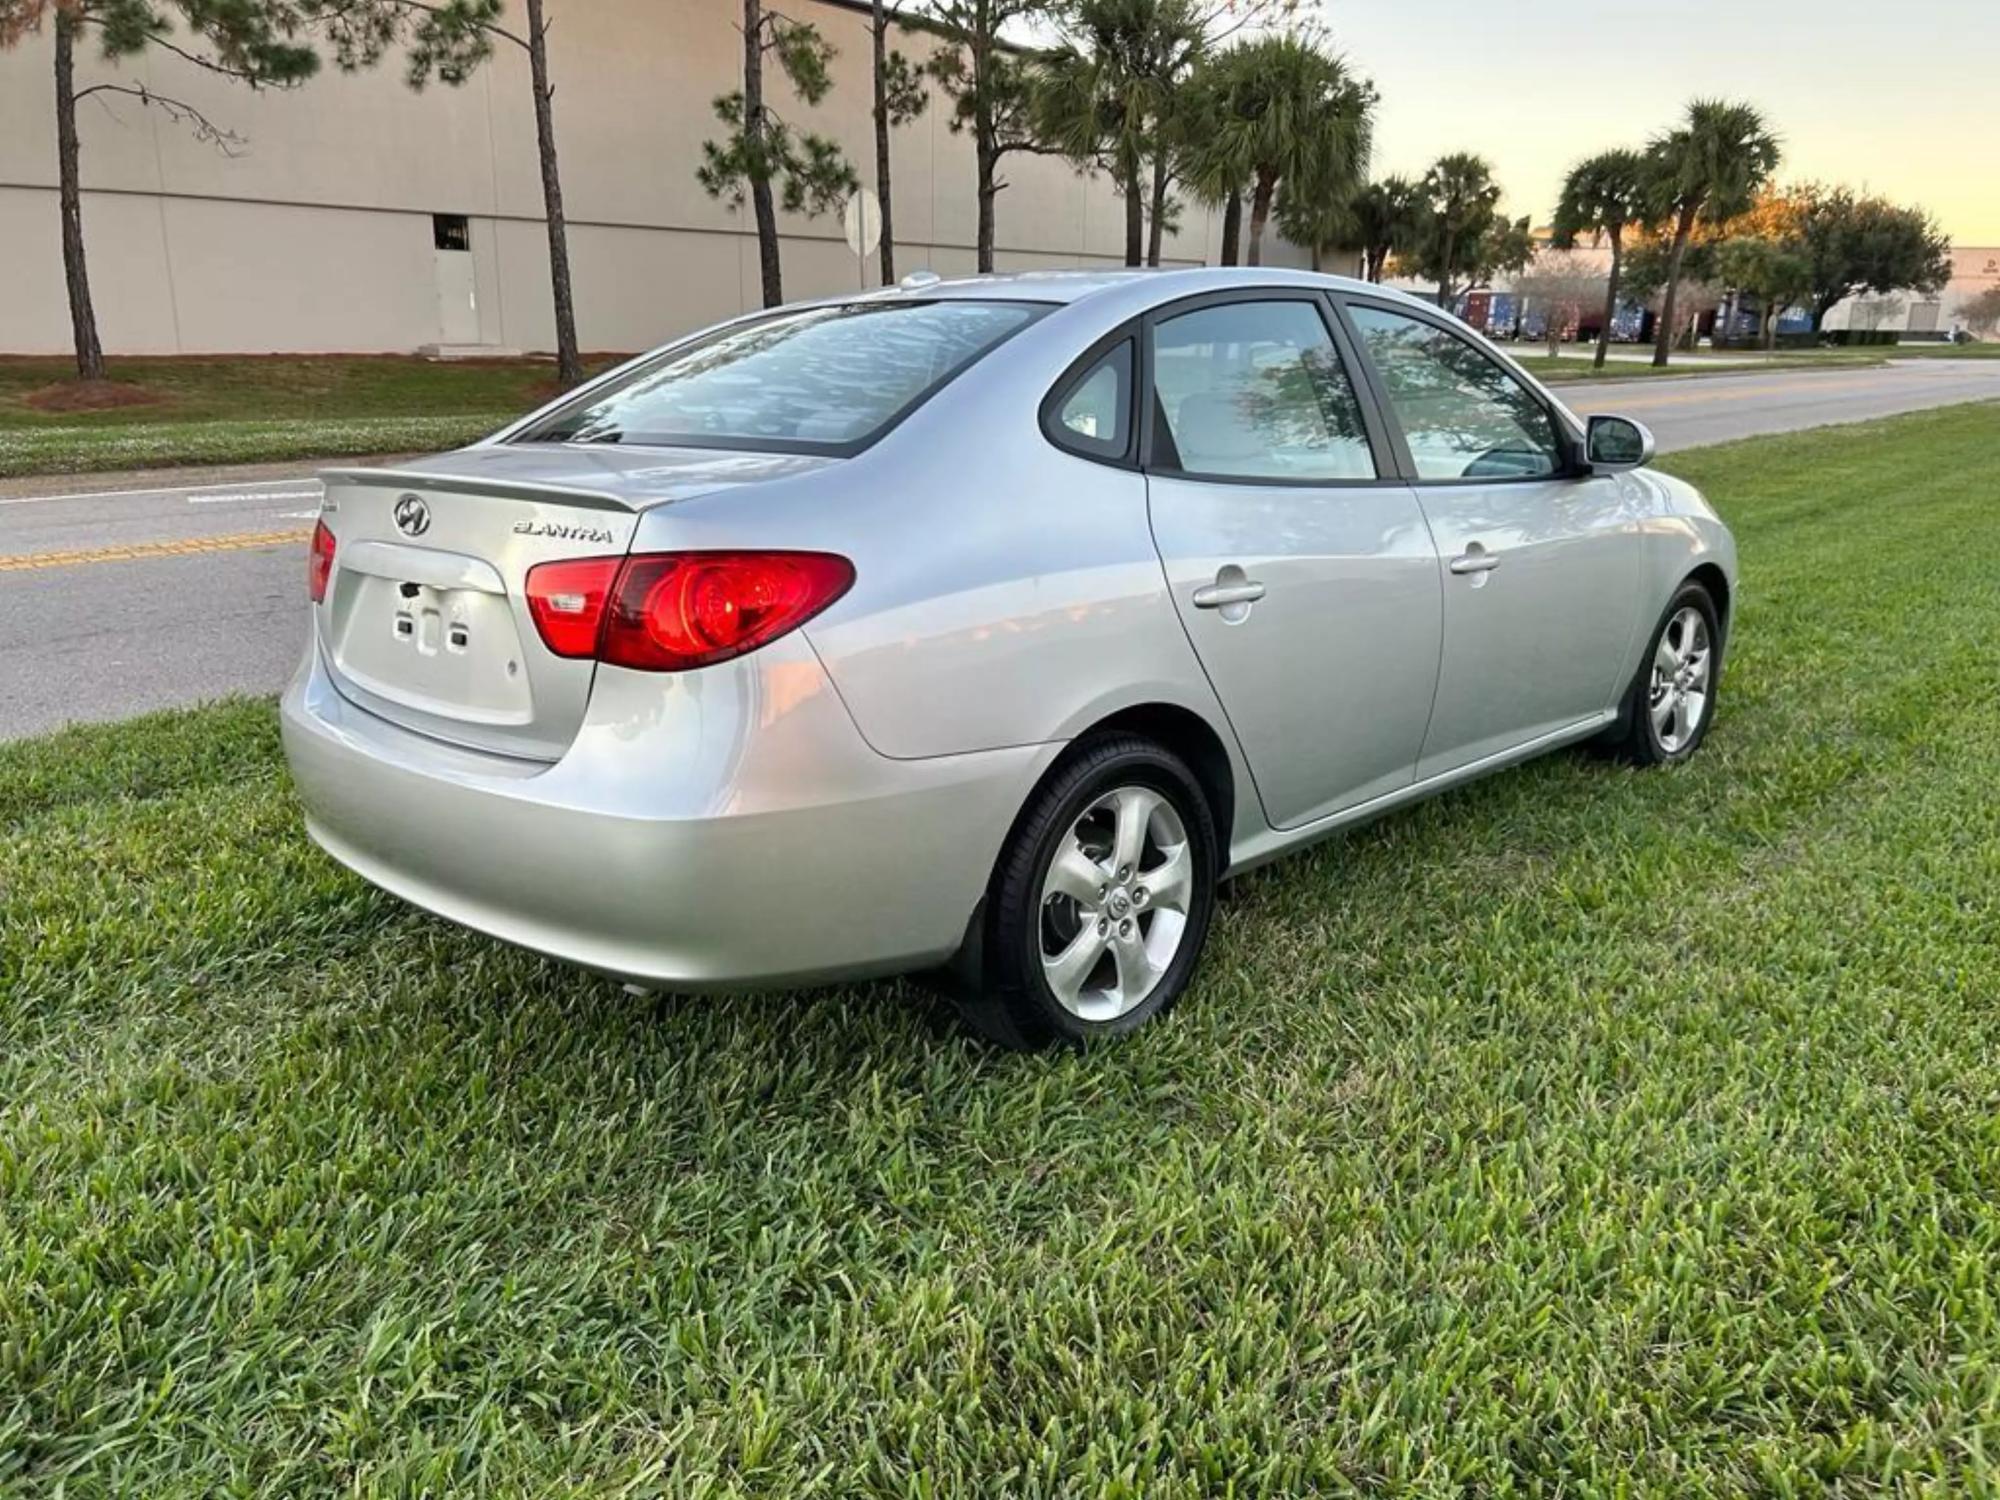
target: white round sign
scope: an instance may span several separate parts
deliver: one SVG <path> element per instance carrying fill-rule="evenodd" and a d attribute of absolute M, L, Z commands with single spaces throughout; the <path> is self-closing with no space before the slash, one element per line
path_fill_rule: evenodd
<path fill-rule="evenodd" d="M 842 211 L 846 242 L 857 257 L 870 253 L 880 245 L 882 229 L 880 203 L 876 194 L 868 187 L 861 187 L 849 196 Z"/>

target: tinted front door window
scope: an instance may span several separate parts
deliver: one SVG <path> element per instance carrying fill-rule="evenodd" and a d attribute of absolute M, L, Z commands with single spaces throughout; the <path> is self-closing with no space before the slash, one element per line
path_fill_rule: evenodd
<path fill-rule="evenodd" d="M 1354 306 L 1350 310 L 1364 345 L 1385 386 L 1394 413 L 1405 434 L 1419 480 L 1440 480 L 1549 476 L 1563 468 L 1561 447 L 1548 412 L 1530 390 L 1474 345 L 1429 322 L 1376 307 Z"/>

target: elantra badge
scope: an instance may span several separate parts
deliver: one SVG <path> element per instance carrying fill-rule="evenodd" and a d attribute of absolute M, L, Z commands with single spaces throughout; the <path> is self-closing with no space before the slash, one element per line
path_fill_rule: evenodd
<path fill-rule="evenodd" d="M 581 542 L 602 545 L 615 544 L 615 534 L 606 528 L 592 526 L 551 523 L 530 520 L 516 523 L 512 529 L 517 535 Z"/>

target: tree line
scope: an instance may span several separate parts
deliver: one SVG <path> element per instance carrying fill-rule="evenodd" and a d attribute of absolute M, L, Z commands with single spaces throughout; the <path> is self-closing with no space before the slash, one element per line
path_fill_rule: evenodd
<path fill-rule="evenodd" d="M 1271 227 L 1310 252 L 1315 269 L 1335 245 L 1359 251 L 1363 275 L 1420 278 L 1448 308 L 1463 291 L 1528 266 L 1537 254 L 1528 219 L 1505 217 L 1490 164 L 1472 152 L 1445 154 L 1420 177 L 1368 180 L 1377 90 L 1283 0 L 924 0 L 920 11 L 873 0 L 868 25 L 882 282 L 895 281 L 892 133 L 924 113 L 933 88 L 973 150 L 977 269 L 994 270 L 997 219 L 1009 158 L 1044 154 L 1109 178 L 1123 203 L 1125 263 L 1157 265 L 1187 199 L 1220 211 L 1222 264 L 1260 264 Z M 560 382 L 581 379 L 550 68 L 547 0 L 522 0 L 521 22 L 510 24 L 506 0 L 0 0 L 0 49 L 53 33 L 62 251 L 80 378 L 104 377 L 83 237 L 77 104 L 95 94 L 121 95 L 162 111 L 227 151 L 241 140 L 188 101 L 112 80 L 76 87 L 75 50 L 87 43 L 112 62 L 156 49 L 254 89 L 301 86 L 329 60 L 344 71 L 372 68 L 398 52 L 410 87 L 463 84 L 502 47 L 526 56 L 543 193 Z M 1749 105 L 1696 100 L 1684 120 L 1640 149 L 1605 152 L 1577 165 L 1566 179 L 1553 224 L 1558 248 L 1588 235 L 1611 249 L 1599 362 L 1621 290 L 1664 288 L 1655 361 L 1666 362 L 1678 291 L 1695 276 L 1722 275 L 1761 298 L 1809 299 L 1815 319 L 1859 286 L 1924 285 L 1948 276 L 1948 245 L 1920 212 L 1813 186 L 1779 197 L 1767 186 L 1781 156 L 1777 138 Z M 752 210 L 765 306 L 784 300 L 778 210 L 810 216 L 836 212 L 861 181 L 839 144 L 800 119 L 831 92 L 835 48 L 812 22 L 758 0 L 741 0 L 741 79 L 713 101 L 718 133 L 702 143 L 694 176 L 709 194 Z M 891 45 L 896 32 L 926 39 L 920 60 Z"/>
<path fill-rule="evenodd" d="M 1555 213 L 1553 247 L 1561 251 L 1587 235 L 1611 251 L 1594 363 L 1604 363 L 1612 322 L 1621 294 L 1659 302 L 1653 363 L 1664 366 L 1680 329 L 1676 306 L 1685 290 L 1725 286 L 1760 300 L 1765 347 L 1775 345 L 1778 316 L 1787 307 L 1804 307 L 1816 336 L 1834 305 L 1861 291 L 1938 290 L 1951 276 L 1951 242 L 1923 210 L 1815 183 L 1780 189 L 1772 180 L 1783 156 L 1780 141 L 1757 110 L 1743 103 L 1697 99 L 1682 120 L 1640 149 L 1613 149 L 1578 162 L 1567 174 Z"/>
<path fill-rule="evenodd" d="M 1316 195 L 1344 196 L 1364 176 L 1374 91 L 1304 33 L 1231 39 L 1287 16 L 1294 0 L 928 0 L 920 13 L 875 0 L 869 20 L 881 277 L 895 280 L 892 132 L 923 114 L 934 86 L 950 110 L 949 127 L 973 143 L 977 268 L 991 271 L 1007 159 L 1022 154 L 1054 155 L 1109 174 L 1126 201 L 1128 263 L 1158 262 L 1163 236 L 1179 210 L 1172 188 L 1228 207 L 1232 262 L 1246 200 L 1253 264 L 1274 210 L 1288 223 Z M 254 90 L 301 87 L 330 63 L 347 72 L 373 68 L 399 54 L 408 86 L 463 85 L 503 47 L 526 56 L 544 203 L 559 381 L 582 378 L 557 139 L 547 0 L 522 0 L 518 22 L 504 0 L 0 0 L 0 49 L 46 35 L 52 38 L 62 256 L 79 378 L 99 381 L 105 374 L 83 229 L 80 103 L 112 94 L 158 110 L 228 153 L 245 142 L 195 102 L 114 78 L 77 86 L 78 51 L 89 47 L 112 64 L 156 51 Z M 766 306 L 784 300 L 778 210 L 811 217 L 838 211 L 861 179 L 837 143 L 801 118 L 830 93 L 835 48 L 813 22 L 760 0 L 741 0 L 741 78 L 713 101 L 718 132 L 702 143 L 693 173 L 710 195 L 750 209 L 758 241 L 761 291 Z M 890 44 L 893 33 L 924 34 L 929 44 L 919 61 Z"/>
<path fill-rule="evenodd" d="M 1459 292 L 1515 271 L 1517 290 L 1554 309 L 1547 327 L 1553 345 L 1564 309 L 1574 313 L 1587 294 L 1603 297 L 1593 362 L 1602 366 L 1621 298 L 1652 304 L 1656 313 L 1654 364 L 1666 365 L 1688 301 L 1713 305 L 1723 287 L 1760 299 L 1766 345 L 1774 340 L 1778 311 L 1803 306 L 1816 335 L 1833 306 L 1860 291 L 1935 290 L 1951 277 L 1950 241 L 1923 210 L 1817 183 L 1780 188 L 1772 180 L 1782 158 L 1781 142 L 1758 110 L 1741 102 L 1696 99 L 1680 120 L 1641 147 L 1609 149 L 1580 161 L 1565 175 L 1547 246 L 1536 246 L 1524 220 L 1510 222 L 1492 211 L 1500 193 L 1485 162 L 1475 156 L 1446 157 L 1418 182 L 1393 176 L 1364 186 L 1344 214 L 1329 210 L 1330 229 L 1345 229 L 1370 281 L 1392 274 L 1436 283 L 1438 302 L 1450 308 Z M 1608 272 L 1577 264 L 1565 255 L 1586 239 L 1609 250 Z"/>

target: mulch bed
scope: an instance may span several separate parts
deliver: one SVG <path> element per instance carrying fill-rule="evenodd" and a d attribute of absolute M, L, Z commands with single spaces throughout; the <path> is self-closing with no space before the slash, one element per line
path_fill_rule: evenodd
<path fill-rule="evenodd" d="M 167 404 L 169 397 L 143 386 L 113 381 L 81 381 L 71 380 L 50 385 L 31 392 L 21 399 L 26 406 L 45 413 L 83 413 Z"/>

